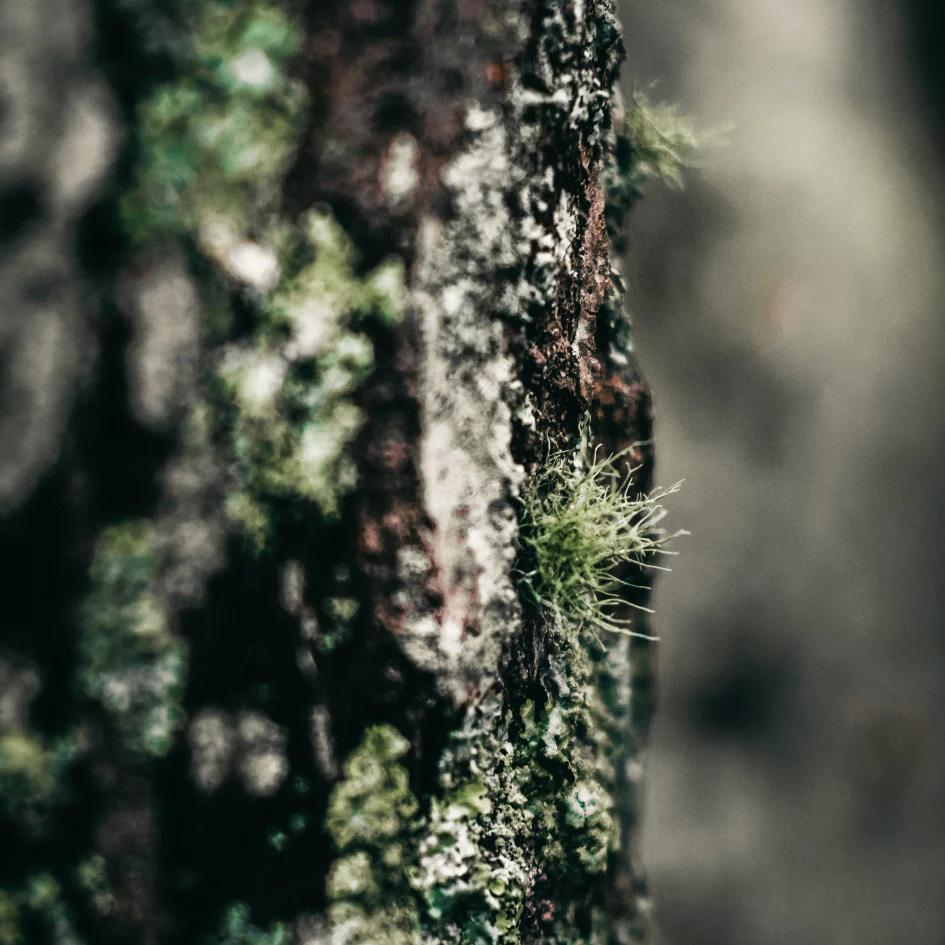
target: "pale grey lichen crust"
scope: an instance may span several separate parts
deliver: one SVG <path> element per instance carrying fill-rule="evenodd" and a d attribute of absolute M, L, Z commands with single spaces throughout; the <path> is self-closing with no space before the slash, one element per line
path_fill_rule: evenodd
<path fill-rule="evenodd" d="M 523 474 L 510 455 L 513 369 L 505 344 L 494 277 L 495 269 L 516 264 L 515 225 L 505 203 L 506 187 L 517 177 L 501 115 L 474 105 L 466 119 L 472 142 L 447 166 L 442 179 L 454 202 L 456 214 L 444 224 L 430 219 L 420 228 L 417 270 L 412 295 L 422 326 L 420 401 L 424 433 L 419 452 L 424 501 L 434 526 L 432 544 L 443 587 L 444 605 L 436 636 L 419 635 L 411 641 L 409 627 L 404 644 L 410 654 L 438 673 L 458 703 L 496 674 L 503 646 L 520 625 L 519 607 L 511 573 L 515 557 L 516 517 L 512 503 Z"/>

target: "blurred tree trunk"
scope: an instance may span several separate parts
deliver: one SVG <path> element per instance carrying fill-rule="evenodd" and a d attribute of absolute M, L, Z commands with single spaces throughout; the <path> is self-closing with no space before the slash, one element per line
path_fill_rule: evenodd
<path fill-rule="evenodd" d="M 646 897 L 632 849 L 642 742 L 652 706 L 649 644 L 627 638 L 583 640 L 524 598 L 516 581 L 518 497 L 549 451 L 577 446 L 583 429 L 609 453 L 650 438 L 649 394 L 634 365 L 610 240 L 622 227 L 621 170 L 614 164 L 616 76 L 624 51 L 610 0 L 355 0 L 343 2 L 40 0 L 0 11 L 4 80 L 0 161 L 4 289 L 0 494 L 6 599 L 0 657 L 0 942 L 420 943 L 642 942 L 650 937 Z M 652 456 L 643 446 L 634 453 L 646 488 Z"/>

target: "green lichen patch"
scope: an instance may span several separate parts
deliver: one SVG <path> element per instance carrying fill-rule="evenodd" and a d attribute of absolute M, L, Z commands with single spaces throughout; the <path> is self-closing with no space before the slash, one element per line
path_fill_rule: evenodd
<path fill-rule="evenodd" d="M 140 105 L 138 114 L 139 156 L 135 185 L 123 201 L 123 216 L 131 234 L 138 238 L 206 229 L 222 219 L 233 230 L 242 230 L 250 221 L 253 211 L 276 196 L 274 186 L 292 158 L 306 100 L 301 86 L 286 70 L 301 41 L 300 29 L 279 7 L 253 0 L 229 2 L 213 1 L 179 5 L 184 22 L 180 41 L 172 45 L 179 78 L 161 85 Z"/>
<path fill-rule="evenodd" d="M 286 924 L 278 922 L 266 928 L 258 927 L 252 923 L 249 908 L 243 903 L 234 903 L 226 911 L 220 923 L 219 929 L 205 941 L 207 945 L 290 945 L 292 938 L 289 928 Z"/>
<path fill-rule="evenodd" d="M 81 890 L 92 909 L 98 914 L 102 916 L 109 914 L 115 906 L 115 896 L 108 875 L 108 868 L 105 858 L 100 855 L 96 854 L 88 857 L 78 864 L 74 872 L 77 886 Z"/>
<path fill-rule="evenodd" d="M 368 728 L 361 743 L 344 764 L 343 774 L 330 799 L 325 823 L 339 853 L 328 875 L 329 918 L 333 929 L 332 942 L 354 945 L 420 945 L 419 914 L 405 874 L 414 845 L 418 804 L 410 789 L 407 772 L 401 761 L 409 748 L 407 741 L 389 724 Z"/>
<path fill-rule="evenodd" d="M 61 793 L 62 777 L 79 750 L 78 740 L 71 736 L 46 741 L 34 732 L 25 730 L 0 731 L 0 807 L 24 826 L 35 829 L 41 826 L 44 815 Z"/>
<path fill-rule="evenodd" d="M 186 648 L 171 630 L 167 613 L 157 592 L 157 561 L 154 529 L 145 522 L 131 521 L 106 529 L 99 538 L 90 571 L 90 589 L 81 608 L 77 652 L 76 685 L 80 694 L 102 706 L 129 750 L 147 756 L 162 756 L 170 749 L 180 718 L 186 663 Z"/>
<path fill-rule="evenodd" d="M 82 945 L 82 941 L 76 932 L 70 908 L 63 895 L 62 887 L 50 874 L 43 872 L 29 876 L 19 888 L 0 889 L 0 945 L 28 945 L 37 939 L 57 945 Z"/>
<path fill-rule="evenodd" d="M 30 723 L 30 704 L 41 687 L 41 677 L 31 669 L 17 670 L 0 661 L 0 697 L 5 697 L 6 703 L 0 718 L 0 814 L 5 814 L 27 834 L 35 836 L 44 833 L 50 825 L 49 816 L 59 804 L 67 799 L 66 777 L 68 770 L 83 748 L 81 729 L 57 735 L 42 732 Z"/>
<path fill-rule="evenodd" d="M 671 553 L 666 544 L 682 532 L 671 535 L 658 527 L 665 514 L 661 501 L 678 490 L 680 484 L 645 495 L 634 490 L 633 470 L 627 473 L 621 470 L 622 453 L 602 458 L 598 452 L 585 449 L 551 454 L 523 496 L 521 541 L 531 568 L 521 575 L 522 585 L 538 605 L 551 611 L 562 625 L 582 631 L 640 635 L 632 621 L 619 615 L 627 606 L 646 609 L 628 601 L 626 590 L 637 587 L 618 575 L 618 568 L 630 566 L 636 569 L 658 568 L 653 558 Z"/>
<path fill-rule="evenodd" d="M 410 874 L 413 887 L 423 899 L 425 923 L 443 943 L 516 945 L 524 940 L 587 942 L 582 930 L 593 924 L 603 933 L 612 925 L 595 905 L 613 853 L 621 844 L 614 808 L 620 796 L 620 759 L 627 750 L 630 692 L 625 682 L 627 640 L 607 654 L 551 626 L 546 633 L 545 680 L 539 691 L 512 711 L 495 694 L 471 710 L 441 761 L 441 791 L 421 829 L 417 861 Z"/>
<path fill-rule="evenodd" d="M 355 484 L 355 470 L 349 447 L 361 427 L 362 417 L 351 397 L 375 364 L 373 347 L 361 327 L 373 318 L 387 323 L 400 318 L 404 303 L 403 268 L 399 260 L 389 259 L 362 277 L 356 271 L 356 259 L 349 240 L 327 211 L 316 210 L 307 215 L 296 230 L 283 238 L 283 264 L 277 285 L 257 302 L 258 317 L 252 337 L 225 348 L 218 373 L 238 483 L 227 499 L 228 514 L 258 548 L 266 544 L 271 530 L 273 507 L 283 502 L 312 502 L 328 519 L 337 515 L 341 497 Z"/>
<path fill-rule="evenodd" d="M 533 834 L 534 811 L 529 810 L 528 798 L 522 789 L 530 776 L 515 764 L 515 747 L 487 723 L 478 733 L 466 732 L 467 742 L 445 758 L 444 797 L 434 802 L 419 850 L 419 861 L 412 875 L 414 887 L 423 897 L 426 919 L 440 929 L 442 942 L 515 941 L 533 865 L 527 842 Z"/>

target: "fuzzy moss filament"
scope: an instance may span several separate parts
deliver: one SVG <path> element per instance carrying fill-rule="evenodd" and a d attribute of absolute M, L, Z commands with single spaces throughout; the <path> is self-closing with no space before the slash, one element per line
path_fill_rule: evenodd
<path fill-rule="evenodd" d="M 598 451 L 578 450 L 552 453 L 524 495 L 520 538 L 532 569 L 521 574 L 522 583 L 539 605 L 550 610 L 564 625 L 594 633 L 598 630 L 652 639 L 633 629 L 633 621 L 620 614 L 626 607 L 652 612 L 628 599 L 626 589 L 641 588 L 618 575 L 623 566 L 665 570 L 654 562 L 656 556 L 674 554 L 666 545 L 684 532 L 668 533 L 659 526 L 666 513 L 661 501 L 678 490 L 681 483 L 644 494 L 634 490 L 634 470 L 622 471 L 620 461 L 627 451 L 601 458 Z"/>

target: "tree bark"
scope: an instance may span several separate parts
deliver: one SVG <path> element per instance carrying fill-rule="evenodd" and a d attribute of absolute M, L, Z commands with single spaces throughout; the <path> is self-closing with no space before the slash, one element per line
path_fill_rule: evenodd
<path fill-rule="evenodd" d="M 2 172 L 5 252 L 0 273 L 11 307 L 4 320 L 2 544 L 9 597 L 0 656 L 0 942 L 619 943 L 652 940 L 650 909 L 634 849 L 641 753 L 653 704 L 652 644 L 570 629 L 523 591 L 519 499 L 551 451 L 597 446 L 633 467 L 644 491 L 652 473 L 650 395 L 634 361 L 611 240 L 623 227 L 615 82 L 624 51 L 611 0 L 374 0 L 310 2 L 99 0 L 90 8 L 49 0 L 5 13 L 10 75 Z M 643 589 L 625 611 L 646 632 Z"/>

